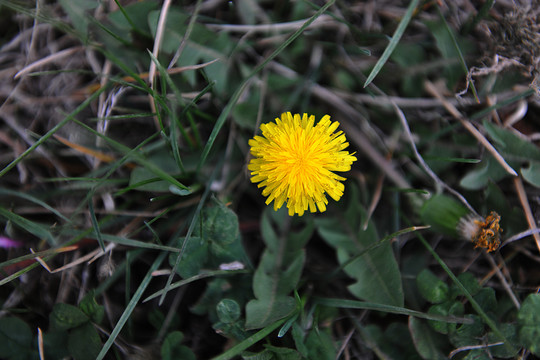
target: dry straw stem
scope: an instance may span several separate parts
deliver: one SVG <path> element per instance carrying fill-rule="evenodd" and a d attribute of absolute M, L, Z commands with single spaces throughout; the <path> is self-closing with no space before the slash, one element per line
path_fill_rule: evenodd
<path fill-rule="evenodd" d="M 463 117 L 456 107 L 446 100 L 432 82 L 426 80 L 425 87 L 428 92 L 435 97 L 440 100 L 442 104 L 449 113 L 456 119 L 485 147 L 500 164 L 510 175 L 514 176 L 518 176 L 517 172 L 512 168 L 508 165 L 504 159 L 491 144 L 470 122 L 463 118 Z"/>
<path fill-rule="evenodd" d="M 52 54 L 46 57 L 36 61 L 26 66 L 15 74 L 14 77 L 15 80 L 29 73 L 33 70 L 42 66 L 46 64 L 58 61 L 71 56 L 77 52 L 84 50 L 84 46 L 79 46 L 77 47 L 69 48 Z"/>
<path fill-rule="evenodd" d="M 410 143 L 414 153 L 419 163 L 424 170 L 433 180 L 439 186 L 445 189 L 451 193 L 461 201 L 472 213 L 477 214 L 477 213 L 474 209 L 461 194 L 452 188 L 440 179 L 426 163 L 420 154 L 417 149 L 405 116 L 401 110 L 397 105 L 393 104 L 395 111 L 399 118 L 404 129 L 406 135 Z"/>
<path fill-rule="evenodd" d="M 514 304 L 515 308 L 519 310 L 521 305 L 519 301 L 512 290 L 510 285 L 502 273 L 501 270 L 505 265 L 504 261 L 501 261 L 501 265 L 497 265 L 493 257 L 484 252 L 484 256 L 488 261 L 492 267 L 492 270 L 499 279 L 503 287 Z"/>
<path fill-rule="evenodd" d="M 302 19 L 302 20 L 280 23 L 253 25 L 219 24 L 206 24 L 207 28 L 216 30 L 229 32 L 248 33 L 261 33 L 294 31 L 301 27 L 308 19 Z M 333 27 L 341 25 L 330 16 L 323 14 L 305 29 L 307 30 L 320 27 L 332 26 Z"/>
<path fill-rule="evenodd" d="M 520 201 L 526 216 L 527 221 L 529 225 L 530 230 L 536 231 L 538 229 L 527 198 L 523 184 L 520 178 L 516 177 L 514 180 L 514 184 Z M 537 232 L 535 232 L 532 234 L 535 240 L 537 247 L 540 253 L 540 234 Z"/>
<path fill-rule="evenodd" d="M 168 11 L 172 0 L 165 0 L 163 4 L 158 22 L 154 44 L 153 48 L 152 53 L 155 59 L 159 58 L 158 57 L 165 27 Z M 155 88 L 155 81 L 156 65 L 155 61 L 151 61 L 149 71 L 149 81 L 151 90 L 154 92 Z M 156 113 L 156 109 L 154 101 L 152 94 L 149 94 L 149 104 L 151 108 L 152 113 Z M 155 124 L 157 130 L 160 131 L 160 122 L 156 115 L 154 117 Z"/>

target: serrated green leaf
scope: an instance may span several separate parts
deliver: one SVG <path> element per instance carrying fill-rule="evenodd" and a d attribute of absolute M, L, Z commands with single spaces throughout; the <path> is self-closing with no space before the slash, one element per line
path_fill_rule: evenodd
<path fill-rule="evenodd" d="M 326 242 L 336 250 L 339 263 L 345 266 L 344 271 L 352 278 L 357 281 L 348 287 L 349 291 L 358 298 L 372 302 L 397 306 L 403 306 L 404 298 L 400 272 L 393 254 L 391 246 L 388 242 L 382 242 L 380 246 L 372 247 L 380 240 L 374 225 L 370 220 L 367 229 L 363 230 L 362 223 L 366 215 L 364 210 L 357 200 L 352 200 L 344 216 L 338 216 L 331 218 L 321 218 L 316 220 L 317 231 Z M 355 188 L 351 186 L 351 198 L 356 199 L 354 194 Z"/>
<path fill-rule="evenodd" d="M 310 221 L 298 231 L 291 231 L 286 228 L 287 221 L 280 221 L 280 217 L 286 215 L 285 210 L 276 212 L 268 207 L 263 214 L 261 225 L 262 232 L 267 248 L 263 254 L 253 277 L 253 292 L 256 299 L 250 301 L 246 307 L 246 328 L 258 328 L 266 326 L 288 315 L 295 309 L 296 303 L 294 299 L 288 295 L 295 289 L 300 278 L 305 260 L 305 254 L 303 247 L 313 232 L 314 226 Z M 279 234 L 275 229 L 279 229 Z"/>

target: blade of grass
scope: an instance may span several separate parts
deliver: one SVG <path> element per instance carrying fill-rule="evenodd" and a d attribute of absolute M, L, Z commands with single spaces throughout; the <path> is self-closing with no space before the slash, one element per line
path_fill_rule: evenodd
<path fill-rule="evenodd" d="M 378 311 L 408 316 L 412 316 L 425 319 L 453 323 L 472 324 L 473 320 L 468 318 L 464 318 L 425 313 L 401 307 L 375 303 L 371 303 L 362 301 L 345 299 L 323 298 L 315 298 L 314 300 L 315 304 L 338 308 L 357 309 Z"/>
<path fill-rule="evenodd" d="M 419 2 L 419 0 L 412 0 L 408 7 L 406 12 L 395 31 L 389 43 L 380 58 L 375 65 L 365 82 L 363 88 L 367 87 L 373 80 L 378 74 L 383 67 L 398 44 L 407 26 L 410 21 Z"/>
<path fill-rule="evenodd" d="M 223 275 L 232 275 L 242 273 L 249 273 L 249 270 L 215 270 L 211 271 L 207 271 L 203 273 L 198 274 L 189 278 L 170 284 L 169 290 L 173 290 L 182 286 L 201 279 Z M 164 294 L 164 288 L 154 293 L 143 300 L 144 303 Z"/>
<path fill-rule="evenodd" d="M 57 242 L 53 235 L 42 225 L 40 225 L 21 216 L 5 209 L 0 206 L 0 215 L 18 226 L 22 229 L 27 231 L 40 239 L 46 239 L 51 246 L 58 246 Z"/>
<path fill-rule="evenodd" d="M 203 193 L 199 202 L 195 210 L 189 227 L 181 247 L 180 251 L 175 260 L 175 262 L 170 275 L 168 278 L 162 294 L 159 301 L 159 305 L 161 306 L 168 291 L 170 291 L 171 287 L 172 280 L 175 275 L 180 262 L 187 246 L 187 245 L 191 239 L 191 235 L 198 221 L 200 213 L 202 208 L 205 203 L 210 191 L 211 186 L 209 185 L 213 180 L 217 171 L 220 166 L 216 166 L 210 179 L 208 185 Z"/>
<path fill-rule="evenodd" d="M 20 270 L 5 278 L 0 280 L 0 286 L 2 286 L 8 283 L 24 274 L 28 272 L 36 267 L 40 266 L 40 263 L 36 261 L 30 265 Z M 35 258 L 35 256 L 33 253 L 32 256 L 33 254 Z"/>
<path fill-rule="evenodd" d="M 203 150 L 198 166 L 197 171 L 199 173 L 201 168 L 205 161 L 220 131 L 233 108 L 251 79 L 253 77 L 259 72 L 272 60 L 276 57 L 287 47 L 303 33 L 306 28 L 310 25 L 333 4 L 337 0 L 330 0 L 323 6 L 297 30 L 261 63 L 253 69 L 251 73 L 247 76 L 233 94 L 224 109 L 220 114 Z M 412 0 L 417 2 L 419 0 Z"/>
<path fill-rule="evenodd" d="M 436 5 L 439 17 L 440 17 L 443 24 L 445 28 L 451 39 L 453 45 L 459 57 L 460 63 L 466 75 L 469 74 L 469 70 L 464 58 L 463 54 L 455 37 L 453 32 L 450 28 L 445 18 L 444 17 L 440 8 L 438 5 Z M 469 83 L 469 84 L 473 93 L 473 95 L 477 103 L 481 103 L 478 97 L 477 91 L 472 80 Z"/>
<path fill-rule="evenodd" d="M 66 222 L 71 223 L 71 220 L 53 208 L 43 201 L 31 195 L 16 191 L 7 189 L 0 189 L 0 195 L 9 195 L 19 197 L 30 201 L 48 210 Z"/>
<path fill-rule="evenodd" d="M 246 339 L 229 349 L 225 352 L 218 356 L 213 358 L 212 360 L 227 360 L 239 355 L 245 350 L 263 339 L 283 324 L 287 319 L 287 318 L 278 321 L 264 328 L 253 335 Z"/>
<path fill-rule="evenodd" d="M 125 309 L 108 338 L 97 357 L 96 360 L 102 360 L 106 355 L 109 350 L 114 343 L 119 334 L 126 322 L 127 322 L 149 284 L 152 278 L 152 273 L 157 270 L 168 254 L 167 252 L 161 252 L 152 265 L 141 282 Z"/>
<path fill-rule="evenodd" d="M 110 145 L 118 151 L 120 151 L 124 156 L 124 158 L 131 158 L 140 165 L 146 168 L 160 178 L 165 181 L 181 189 L 186 190 L 190 190 L 190 188 L 180 183 L 180 182 L 153 163 L 147 160 L 138 152 L 139 146 L 134 149 L 130 149 L 130 148 L 103 135 L 78 120 L 74 119 L 74 122 L 89 131 L 93 133 L 93 134 L 102 138 Z M 151 138 L 144 140 L 147 141 Z M 154 134 L 157 135 L 158 133 Z"/>
<path fill-rule="evenodd" d="M 92 190 L 90 193 L 88 200 L 88 206 L 92 225 L 97 238 L 97 240 L 103 252 L 104 250 L 105 252 L 105 247 L 104 243 L 94 209 L 93 202 L 94 191 Z"/>

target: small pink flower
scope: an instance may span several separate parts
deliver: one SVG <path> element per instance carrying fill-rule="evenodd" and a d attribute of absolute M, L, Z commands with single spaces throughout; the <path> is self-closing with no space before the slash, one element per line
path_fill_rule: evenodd
<path fill-rule="evenodd" d="M 0 248 L 18 248 L 24 246 L 24 245 L 22 242 L 18 241 L 2 236 L 0 236 Z"/>

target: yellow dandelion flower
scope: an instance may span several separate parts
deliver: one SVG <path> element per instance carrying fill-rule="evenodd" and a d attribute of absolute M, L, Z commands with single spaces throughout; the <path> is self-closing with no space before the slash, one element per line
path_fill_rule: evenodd
<path fill-rule="evenodd" d="M 326 115 L 315 125 L 315 116 L 306 114 L 292 114 L 288 112 L 283 114 L 273 122 L 261 125 L 262 136 L 255 136 L 249 143 L 253 157 L 248 166 L 251 173 L 251 181 L 258 184 L 258 188 L 263 187 L 262 195 L 269 197 L 265 200 L 267 205 L 274 201 L 274 210 L 278 210 L 286 202 L 291 216 L 296 213 L 302 216 L 306 210 L 325 212 L 328 202 L 325 192 L 336 201 L 343 195 L 344 185 L 340 182 L 346 179 L 335 174 L 335 171 L 343 172 L 351 170 L 351 165 L 357 158 L 345 150 L 349 145 L 342 131 L 336 131 L 340 123 L 330 121 L 330 116 Z"/>

